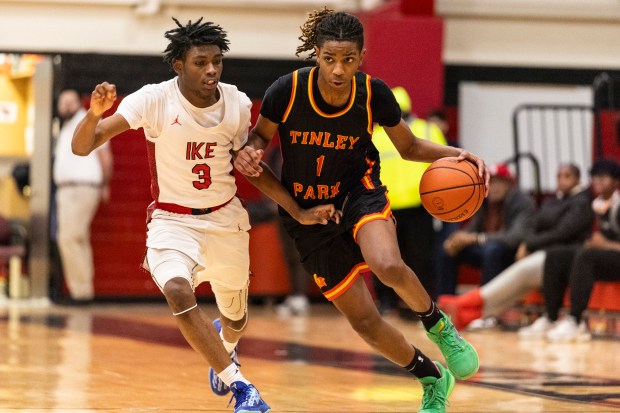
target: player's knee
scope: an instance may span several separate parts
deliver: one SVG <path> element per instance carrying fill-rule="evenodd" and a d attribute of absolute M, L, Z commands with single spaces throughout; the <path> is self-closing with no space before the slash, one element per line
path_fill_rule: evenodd
<path fill-rule="evenodd" d="M 376 326 L 381 320 L 380 316 L 378 312 L 368 313 L 351 318 L 349 318 L 349 322 L 358 335 L 359 335 L 367 341 L 373 342 L 374 333 L 375 334 L 377 330 Z"/>
<path fill-rule="evenodd" d="M 244 331 L 247 325 L 247 322 L 248 316 L 246 312 L 241 319 L 237 320 L 232 320 L 222 315 L 220 316 L 221 322 L 222 324 L 235 331 L 235 332 L 239 332 L 239 333 Z"/>
<path fill-rule="evenodd" d="M 179 277 L 175 277 L 166 282 L 163 289 L 163 292 L 170 306 L 176 311 L 180 309 L 184 309 L 186 305 L 193 305 L 195 302 L 195 297 L 190 284 L 186 279 Z"/>
<path fill-rule="evenodd" d="M 400 257 L 398 258 L 383 258 L 370 267 L 371 269 L 376 276 L 386 285 L 391 286 L 399 285 L 407 274 L 406 269 L 406 265 Z"/>

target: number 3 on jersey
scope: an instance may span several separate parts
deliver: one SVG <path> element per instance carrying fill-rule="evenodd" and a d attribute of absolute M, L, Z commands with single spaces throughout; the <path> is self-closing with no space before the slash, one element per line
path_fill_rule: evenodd
<path fill-rule="evenodd" d="M 211 185 L 210 167 L 206 164 L 196 164 L 192 169 L 192 173 L 196 174 L 199 179 L 192 182 L 192 183 L 195 188 L 199 190 L 206 189 Z"/>

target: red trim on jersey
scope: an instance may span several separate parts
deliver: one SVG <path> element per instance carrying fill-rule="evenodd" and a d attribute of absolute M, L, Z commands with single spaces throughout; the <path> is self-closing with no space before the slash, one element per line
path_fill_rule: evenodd
<path fill-rule="evenodd" d="M 331 301 L 337 298 L 347 291 L 356 279 L 363 273 L 369 271 L 369 266 L 364 262 L 357 264 L 341 282 L 333 288 L 323 294 L 329 301 Z"/>
<path fill-rule="evenodd" d="M 286 122 L 287 119 L 289 114 L 292 109 L 296 94 L 297 84 L 298 72 L 297 70 L 293 72 L 292 77 L 292 88 L 289 103 L 283 117 L 282 122 Z"/>
<path fill-rule="evenodd" d="M 158 178 L 156 161 L 155 150 L 156 147 L 154 142 L 146 140 L 147 151 L 147 155 L 149 167 L 151 178 L 151 193 L 152 199 L 156 200 L 159 198 L 160 190 L 158 184 Z"/>
<path fill-rule="evenodd" d="M 314 110 L 321 116 L 328 118 L 332 118 L 340 116 L 346 113 L 353 105 L 355 100 L 356 94 L 356 87 L 355 76 L 351 80 L 351 90 L 350 99 L 348 105 L 342 111 L 332 114 L 327 114 L 321 111 L 316 104 L 314 99 L 313 90 L 313 77 L 314 73 L 317 69 L 317 67 L 313 67 L 310 72 L 309 76 L 308 85 L 308 92 L 310 103 Z"/>
<path fill-rule="evenodd" d="M 357 242 L 357 235 L 362 226 L 366 224 L 375 220 L 385 220 L 387 221 L 392 214 L 389 199 L 386 194 L 387 203 L 384 209 L 379 213 L 374 213 L 366 215 L 356 223 L 353 229 L 353 236 L 355 241 Z"/>
<path fill-rule="evenodd" d="M 371 105 L 372 91 L 370 82 L 371 78 L 368 74 L 366 76 L 367 99 L 366 105 L 368 116 L 368 123 L 367 130 L 368 132 L 371 136 L 372 138 L 373 128 L 372 116 Z"/>
<path fill-rule="evenodd" d="M 197 215 L 201 215 L 208 214 L 214 212 L 230 203 L 234 197 L 222 204 L 213 207 L 203 208 L 191 208 L 175 204 L 158 202 L 159 201 L 154 201 L 155 208 L 163 210 L 169 212 L 180 214 Z"/>
<path fill-rule="evenodd" d="M 366 162 L 368 166 L 368 168 L 366 171 L 364 176 L 361 181 L 365 188 L 369 190 L 375 189 L 374 183 L 373 182 L 371 176 L 370 176 L 373 170 L 373 168 L 376 163 L 376 161 L 372 161 L 367 158 L 366 157 Z"/>

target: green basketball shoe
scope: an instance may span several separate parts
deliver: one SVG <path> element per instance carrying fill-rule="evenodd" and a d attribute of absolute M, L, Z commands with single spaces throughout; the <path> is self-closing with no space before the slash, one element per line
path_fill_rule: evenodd
<path fill-rule="evenodd" d="M 477 352 L 470 343 L 463 339 L 455 328 L 450 319 L 445 313 L 441 312 L 443 318 L 426 333 L 430 340 L 438 346 L 445 358 L 448 368 L 455 378 L 463 380 L 472 376 L 478 371 L 479 365 L 479 360 Z"/>
<path fill-rule="evenodd" d="M 455 385 L 455 379 L 453 375 L 439 363 L 435 362 L 442 375 L 440 378 L 428 377 L 420 378 L 419 380 L 423 387 L 423 394 L 421 407 L 418 413 L 445 413 L 448 402 L 448 399 Z"/>

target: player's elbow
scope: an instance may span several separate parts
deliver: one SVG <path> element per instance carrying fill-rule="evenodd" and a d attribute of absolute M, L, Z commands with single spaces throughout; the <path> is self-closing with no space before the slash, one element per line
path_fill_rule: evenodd
<path fill-rule="evenodd" d="M 419 161 L 420 157 L 420 154 L 416 145 L 410 145 L 405 148 L 399 151 L 400 155 L 404 160 L 413 161 Z"/>
<path fill-rule="evenodd" d="M 72 145 L 72 150 L 73 154 L 80 156 L 86 156 L 90 154 L 91 150 L 90 148 L 85 148 L 78 145 L 73 140 Z"/>

